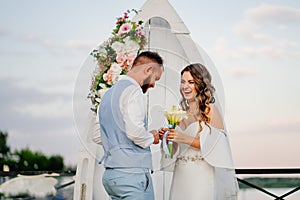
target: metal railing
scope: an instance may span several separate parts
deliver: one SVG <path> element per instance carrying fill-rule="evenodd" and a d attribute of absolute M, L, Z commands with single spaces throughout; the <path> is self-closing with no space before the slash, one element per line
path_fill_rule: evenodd
<path fill-rule="evenodd" d="M 283 169 L 237 169 L 235 170 L 237 175 L 246 175 L 277 174 L 300 174 L 300 168 L 287 168 Z M 34 175 L 43 174 L 45 173 L 50 175 L 52 173 L 57 173 L 61 175 L 62 176 L 72 176 L 76 174 L 76 172 L 74 171 L 35 171 L 5 172 L 1 172 L 0 170 L 0 177 L 13 176 L 15 176 L 19 174 L 28 175 Z M 274 198 L 274 200 L 284 200 L 284 198 L 300 190 L 300 185 L 297 187 L 291 190 L 280 196 L 274 194 L 267 190 L 263 188 L 253 184 L 245 180 L 238 178 L 237 177 L 238 182 L 239 182 L 264 193 Z M 69 182 L 62 185 L 56 187 L 58 190 L 73 184 L 76 182 L 74 180 Z"/>
<path fill-rule="evenodd" d="M 253 175 L 262 174 L 300 174 L 300 168 L 289 168 L 285 169 L 236 169 L 236 174 L 244 174 L 242 175 L 249 174 Z M 300 185 L 297 187 L 291 190 L 280 196 L 278 196 L 263 188 L 255 185 L 244 180 L 239 178 L 236 179 L 241 183 L 258 190 L 274 198 L 276 199 L 274 200 L 284 200 L 284 198 L 300 190 Z"/>

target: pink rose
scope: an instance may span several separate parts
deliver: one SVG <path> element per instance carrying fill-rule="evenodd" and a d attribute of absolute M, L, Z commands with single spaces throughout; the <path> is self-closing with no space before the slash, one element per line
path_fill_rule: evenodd
<path fill-rule="evenodd" d="M 112 84 L 113 74 L 111 70 L 108 70 L 107 73 L 103 74 L 103 79 L 107 84 L 111 85 Z"/>
<path fill-rule="evenodd" d="M 121 65 L 122 66 L 126 60 L 126 55 L 123 53 L 119 53 L 116 58 L 117 63 Z"/>
<path fill-rule="evenodd" d="M 133 53 L 128 54 L 127 57 L 127 63 L 130 67 L 132 65 L 134 60 L 136 57 L 136 53 L 133 52 Z"/>
<path fill-rule="evenodd" d="M 127 55 L 123 53 L 119 53 L 117 56 L 116 60 L 119 65 L 121 66 L 122 70 L 126 69 L 128 68 L 127 61 Z"/>
<path fill-rule="evenodd" d="M 118 32 L 119 35 L 123 35 L 122 34 L 130 32 L 132 28 L 132 24 L 128 23 L 124 23 L 126 24 L 123 24 L 120 28 Z"/>
<path fill-rule="evenodd" d="M 121 66 L 122 70 L 128 70 L 131 65 L 132 65 L 134 60 L 136 57 L 136 53 L 132 52 L 134 53 L 131 53 L 127 54 L 121 53 L 118 54 L 116 59 L 117 63 Z"/>

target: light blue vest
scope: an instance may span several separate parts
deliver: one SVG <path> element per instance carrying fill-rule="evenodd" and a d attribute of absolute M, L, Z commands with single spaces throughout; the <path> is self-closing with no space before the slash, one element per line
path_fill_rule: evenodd
<path fill-rule="evenodd" d="M 134 84 L 128 80 L 119 80 L 114 86 L 107 90 L 101 101 L 99 109 L 99 115 L 101 135 L 102 144 L 104 149 L 105 154 L 100 162 L 104 161 L 104 166 L 107 168 L 145 168 L 152 169 L 152 160 L 150 148 L 151 147 L 143 148 L 137 145 L 132 141 L 128 138 L 125 132 L 125 125 L 122 114 L 120 110 L 119 103 L 120 97 L 123 91 L 129 86 Z"/>

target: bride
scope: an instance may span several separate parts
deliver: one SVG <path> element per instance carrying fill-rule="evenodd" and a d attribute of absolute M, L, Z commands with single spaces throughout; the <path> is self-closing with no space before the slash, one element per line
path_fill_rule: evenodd
<path fill-rule="evenodd" d="M 223 118 L 216 104 L 214 96 L 215 89 L 211 82 L 211 76 L 207 69 L 201 64 L 197 63 L 185 67 L 181 72 L 181 79 L 180 90 L 182 97 L 181 106 L 188 114 L 188 118 L 182 120 L 176 129 L 171 129 L 163 128 L 159 130 L 161 138 L 167 130 L 168 132 L 168 140 L 173 142 L 178 146 L 174 162 L 175 162 L 174 171 L 170 194 L 170 200 L 180 200 L 184 199 L 195 200 L 219 200 L 228 199 L 233 200 L 237 199 L 237 194 L 238 188 L 228 139 Z M 161 160 L 169 159 L 163 155 Z"/>

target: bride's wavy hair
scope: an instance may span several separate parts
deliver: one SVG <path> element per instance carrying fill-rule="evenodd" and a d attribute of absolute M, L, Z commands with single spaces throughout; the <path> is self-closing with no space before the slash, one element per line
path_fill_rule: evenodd
<path fill-rule="evenodd" d="M 208 115 L 210 111 L 210 109 L 209 104 L 214 103 L 215 99 L 213 95 L 215 91 L 215 89 L 211 82 L 212 79 L 210 74 L 204 65 L 203 65 L 199 63 L 195 63 L 187 66 L 181 71 L 181 76 L 182 76 L 184 72 L 190 72 L 192 77 L 193 77 L 195 83 L 196 95 L 195 99 L 198 104 L 198 108 L 197 113 L 199 116 L 200 132 L 202 129 L 201 122 L 209 123 L 211 119 Z M 188 110 L 189 106 L 187 101 L 184 97 L 181 90 L 180 91 L 182 98 L 180 104 L 183 110 Z"/>

